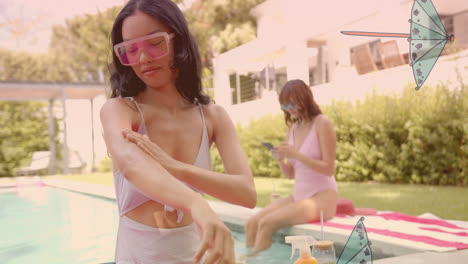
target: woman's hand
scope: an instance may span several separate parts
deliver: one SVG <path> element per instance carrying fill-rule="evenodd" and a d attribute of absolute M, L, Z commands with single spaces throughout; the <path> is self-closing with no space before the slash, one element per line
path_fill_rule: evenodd
<path fill-rule="evenodd" d="M 283 154 L 279 153 L 276 149 L 272 149 L 271 154 L 272 152 L 272 156 L 275 160 L 280 161 L 284 160 L 284 158 L 285 158 Z"/>
<path fill-rule="evenodd" d="M 163 150 L 155 143 L 150 140 L 147 135 L 142 135 L 136 132 L 128 130 L 123 130 L 122 134 L 128 141 L 134 143 L 143 151 L 155 160 L 160 164 L 173 175 L 177 177 L 177 173 L 183 165 L 182 163 L 174 159 Z"/>
<path fill-rule="evenodd" d="M 274 155 L 275 155 L 280 158 L 290 158 L 294 159 L 299 153 L 294 147 L 286 143 L 283 143 L 279 145 L 274 147 L 273 151 Z"/>
<path fill-rule="evenodd" d="M 201 235 L 201 244 L 194 258 L 195 263 L 200 263 L 203 257 L 203 264 L 235 264 L 234 241 L 231 232 L 213 211 L 205 199 L 199 196 L 201 198 L 192 200 L 191 211 L 191 215 Z"/>

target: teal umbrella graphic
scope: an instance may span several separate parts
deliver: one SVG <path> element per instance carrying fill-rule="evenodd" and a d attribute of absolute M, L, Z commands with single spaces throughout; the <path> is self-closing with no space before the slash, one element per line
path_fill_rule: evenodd
<path fill-rule="evenodd" d="M 348 35 L 375 37 L 386 37 L 407 38 L 409 42 L 409 50 L 410 66 L 412 67 L 417 91 L 424 84 L 434 66 L 448 41 L 454 42 L 454 35 L 448 35 L 444 26 L 431 0 L 415 0 L 412 7 L 411 18 L 409 21 L 411 25 L 410 34 L 400 33 L 383 33 L 375 32 L 353 31 L 341 31 L 341 33 Z"/>
<path fill-rule="evenodd" d="M 368 239 L 367 233 L 364 224 L 364 217 L 361 217 L 355 226 L 346 243 L 338 259 L 337 264 L 372 264 L 372 258 L 371 243 Z"/>

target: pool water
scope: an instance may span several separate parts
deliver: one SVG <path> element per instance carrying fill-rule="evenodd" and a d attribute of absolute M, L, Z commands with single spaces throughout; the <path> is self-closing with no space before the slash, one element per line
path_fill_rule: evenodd
<path fill-rule="evenodd" d="M 45 263 L 49 264 L 70 263 L 83 264 L 107 262 L 113 260 L 116 232 L 118 225 L 118 216 L 115 203 L 113 201 L 48 187 L 26 187 L 0 193 L 0 259 L 2 264 Z"/>
<path fill-rule="evenodd" d="M 292 260 L 290 260 L 291 252 L 291 246 L 286 244 L 274 241 L 271 247 L 267 250 L 261 252 L 257 255 L 246 258 L 247 264 L 286 264 L 293 263 L 299 256 L 297 251 Z M 232 231 L 233 237 L 235 241 L 235 246 L 236 258 L 238 259 L 242 258 L 248 254 L 248 251 L 245 247 L 245 234 L 237 231 Z"/>
<path fill-rule="evenodd" d="M 26 187 L 16 188 L 0 189 L 0 264 L 20 264 L 29 263 L 62 264 L 66 263 L 83 264 L 112 262 L 118 225 L 118 216 L 117 207 L 114 200 L 111 200 L 50 187 Z M 291 247 L 282 243 L 275 242 L 271 248 L 247 260 L 249 264 L 264 263 L 294 263 L 289 259 L 291 252 Z M 243 233 L 233 231 L 235 242 L 236 256 L 241 256 L 247 253 L 244 245 L 245 237 Z"/>

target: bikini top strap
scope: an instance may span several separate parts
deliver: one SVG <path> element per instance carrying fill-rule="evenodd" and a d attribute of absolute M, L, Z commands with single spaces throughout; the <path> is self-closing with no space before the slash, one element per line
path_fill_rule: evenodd
<path fill-rule="evenodd" d="M 195 100 L 195 103 L 198 105 L 200 113 L 202 118 L 203 128 L 204 129 L 206 128 L 204 115 L 203 111 L 202 106 L 198 100 Z"/>
<path fill-rule="evenodd" d="M 134 102 L 137 108 L 137 109 L 139 112 L 141 118 L 141 122 L 140 125 L 142 125 L 144 130 L 145 131 L 146 131 L 146 127 L 145 122 L 146 124 L 143 113 L 139 105 L 136 100 L 132 97 L 124 97 L 127 98 Z"/>

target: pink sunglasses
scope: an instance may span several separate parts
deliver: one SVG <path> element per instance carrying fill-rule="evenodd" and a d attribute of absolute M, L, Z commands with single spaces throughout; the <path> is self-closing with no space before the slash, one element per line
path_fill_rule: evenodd
<path fill-rule="evenodd" d="M 157 59 L 166 56 L 169 52 L 169 42 L 175 35 L 174 33 L 168 34 L 165 32 L 158 32 L 146 36 L 131 40 L 122 42 L 118 44 L 114 45 L 114 51 L 122 65 L 131 66 L 139 63 L 140 59 L 141 51 L 144 51 L 146 55 L 153 59 Z"/>

